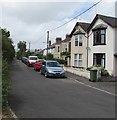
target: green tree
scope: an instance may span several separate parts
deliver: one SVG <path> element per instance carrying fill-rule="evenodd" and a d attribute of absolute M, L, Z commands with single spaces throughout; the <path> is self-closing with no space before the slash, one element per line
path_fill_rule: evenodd
<path fill-rule="evenodd" d="M 2 38 L 2 108 L 3 112 L 5 111 L 8 106 L 8 99 L 7 101 L 8 97 L 9 86 L 10 74 L 10 64 L 12 61 L 15 55 L 15 50 L 14 48 L 12 39 L 10 37 L 10 32 L 5 29 L 0 28 L 0 38 Z"/>
<path fill-rule="evenodd" d="M 49 60 L 53 60 L 53 54 L 49 53 L 48 52 L 47 59 Z"/>
<path fill-rule="evenodd" d="M 9 61 L 7 62 L 11 62 L 15 56 L 15 49 L 14 48 L 12 39 L 10 37 L 10 32 L 5 29 L 0 29 L 0 30 L 2 33 L 2 53 L 3 59 Z"/>
<path fill-rule="evenodd" d="M 26 42 L 24 41 L 19 41 L 19 43 L 17 44 L 19 51 L 17 53 L 17 58 L 19 58 L 23 56 L 26 56 Z"/>

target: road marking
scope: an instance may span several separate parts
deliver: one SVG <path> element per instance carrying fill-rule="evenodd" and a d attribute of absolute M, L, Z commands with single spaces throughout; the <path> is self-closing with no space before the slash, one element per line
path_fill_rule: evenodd
<path fill-rule="evenodd" d="M 83 85 L 97 90 L 111 95 L 116 96 L 117 96 L 117 95 L 107 91 L 96 87 L 94 87 L 90 85 L 88 85 L 73 78 L 68 77 L 68 79 L 74 80 L 76 82 Z"/>

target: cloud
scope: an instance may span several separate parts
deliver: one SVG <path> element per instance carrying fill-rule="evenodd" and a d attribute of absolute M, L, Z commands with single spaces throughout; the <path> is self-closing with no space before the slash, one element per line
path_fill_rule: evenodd
<path fill-rule="evenodd" d="M 95 2 L 98 0 L 88 2 L 88 0 L 84 0 L 81 2 L 75 2 L 75 0 L 73 0 L 73 2 L 67 0 L 67 2 L 57 2 L 57 0 L 53 2 L 50 0 L 50 2 L 38 1 L 34 0 L 30 2 L 20 0 L 20 1 L 17 0 L 10 2 L 8 0 L 4 0 L 4 2 L 2 2 L 2 22 L 0 18 L 1 27 L 6 28 L 11 32 L 11 36 L 13 40 L 15 45 L 21 40 L 27 41 L 27 46 L 30 41 L 31 43 L 31 48 L 36 49 L 40 48 L 44 48 L 46 47 L 46 43 L 47 35 L 46 36 L 47 31 L 57 27 L 61 25 L 70 20 L 81 12 L 85 10 Z M 52 44 L 54 42 L 56 37 L 61 37 L 64 39 L 66 34 L 71 32 L 75 24 L 78 20 L 91 22 L 96 14 L 97 13 L 114 16 L 114 3 L 112 2 L 105 2 L 105 0 L 96 7 L 92 9 L 83 15 L 81 15 L 81 16 L 60 28 L 50 32 L 50 39 L 52 40 Z"/>

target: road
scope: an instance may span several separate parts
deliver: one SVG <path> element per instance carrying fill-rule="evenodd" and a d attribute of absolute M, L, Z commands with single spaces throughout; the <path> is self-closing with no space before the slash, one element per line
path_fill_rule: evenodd
<path fill-rule="evenodd" d="M 90 82 L 84 78 L 79 77 L 70 73 L 66 73 L 67 77 L 68 78 L 46 78 L 38 72 L 34 71 L 32 67 L 28 67 L 20 61 L 16 60 L 13 64 L 12 67 L 12 71 L 11 76 L 12 74 L 11 88 L 9 96 L 9 104 L 11 108 L 18 117 L 19 118 L 114 118 L 115 116 L 115 97 L 114 90 L 115 92 L 114 84 L 116 83 L 111 83 L 105 82 L 107 83 L 95 82 Z"/>

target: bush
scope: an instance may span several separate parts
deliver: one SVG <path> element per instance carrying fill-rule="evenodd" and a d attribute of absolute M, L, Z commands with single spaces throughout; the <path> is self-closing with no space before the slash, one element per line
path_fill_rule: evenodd
<path fill-rule="evenodd" d="M 94 67 L 92 66 L 90 67 L 89 67 L 85 70 L 89 70 L 89 71 Z"/>
<path fill-rule="evenodd" d="M 59 59 L 53 59 L 57 61 L 61 64 L 67 65 L 67 60 Z"/>
<path fill-rule="evenodd" d="M 101 71 L 101 75 L 104 76 L 109 76 L 109 72 L 105 69 L 103 68 Z"/>
<path fill-rule="evenodd" d="M 7 101 L 8 97 L 9 85 L 10 74 L 9 71 L 10 68 L 8 63 L 4 60 L 2 60 L 2 107 L 4 111 L 8 106 L 8 99 Z"/>

